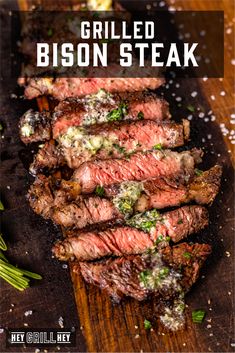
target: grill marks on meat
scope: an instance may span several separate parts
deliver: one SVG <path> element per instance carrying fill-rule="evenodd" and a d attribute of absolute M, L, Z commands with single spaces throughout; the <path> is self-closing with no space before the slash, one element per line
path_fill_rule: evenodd
<path fill-rule="evenodd" d="M 167 177 L 180 180 L 181 182 L 189 180 L 194 175 L 194 164 L 201 160 L 202 151 L 200 150 L 185 151 L 180 153 L 167 150 L 163 151 L 154 151 L 145 153 L 139 152 L 133 155 L 128 159 L 100 160 L 92 162 L 86 162 L 83 164 L 74 172 L 73 179 L 80 184 L 83 193 L 88 193 L 93 191 L 98 185 L 107 186 L 125 181 L 139 181 L 156 177 Z"/>
<path fill-rule="evenodd" d="M 151 69 L 149 77 L 143 78 L 123 78 L 120 72 L 120 77 L 110 78 L 98 77 L 100 78 L 81 78 L 77 77 L 65 78 L 57 78 L 54 80 L 50 78 L 31 78 L 26 81 L 23 79 L 18 80 L 19 85 L 26 85 L 24 94 L 27 99 L 32 99 L 42 95 L 50 95 L 59 101 L 71 97 L 80 97 L 89 94 L 95 94 L 102 88 L 110 93 L 121 92 L 134 92 L 148 89 L 155 90 L 164 83 L 164 79 L 151 77 Z M 112 74 L 112 69 L 115 75 L 117 69 L 116 64 L 109 68 L 110 77 Z"/>
<path fill-rule="evenodd" d="M 127 113 L 124 117 L 124 120 L 137 120 L 140 112 L 143 119 L 152 120 L 159 120 L 157 121 L 165 120 L 170 118 L 169 106 L 167 102 L 153 93 L 143 92 L 138 92 L 135 94 L 122 94 L 124 95 L 116 94 L 112 95 L 102 90 L 102 97 L 99 98 L 100 94 L 99 92 L 96 96 L 92 95 L 88 95 L 83 98 L 69 98 L 59 103 L 55 110 L 53 122 L 53 136 L 56 138 L 67 130 L 69 126 L 79 126 L 88 125 L 87 117 L 91 124 L 104 122 L 109 112 L 119 107 L 121 103 L 125 103 L 127 106 Z"/>
<path fill-rule="evenodd" d="M 128 296 L 140 301 L 145 300 L 152 296 L 163 296 L 163 299 L 174 297 L 175 293 L 169 292 L 162 293 L 159 287 L 152 290 L 144 288 L 140 283 L 140 273 L 153 268 L 153 258 L 150 256 L 131 255 L 124 258 L 110 259 L 94 263 L 90 262 L 82 262 L 73 264 L 73 271 L 76 273 L 81 273 L 86 282 L 93 284 L 106 291 L 115 302 L 119 302 L 123 297 Z M 180 280 L 180 284 L 184 292 L 188 291 L 198 278 L 200 269 L 211 252 L 211 247 L 206 244 L 197 244 L 191 245 L 183 243 L 172 247 L 167 247 L 160 250 L 164 263 L 168 266 L 176 271 L 180 271 L 182 275 Z M 183 255 L 186 253 L 191 254 L 187 258 Z"/>
<path fill-rule="evenodd" d="M 201 206 L 185 206 L 176 210 L 164 213 L 159 221 L 156 221 L 156 225 L 152 232 L 145 232 L 132 227 L 125 226 L 123 227 L 118 227 L 99 232 L 89 232 L 77 233 L 78 236 L 72 236 L 61 242 L 60 240 L 54 247 L 53 251 L 56 257 L 62 260 L 67 260 L 75 257 L 79 260 L 92 260 L 106 256 L 117 255 L 115 256 L 120 256 L 128 254 L 136 254 L 145 252 L 148 248 L 153 247 L 155 242 L 160 236 L 164 238 L 169 237 L 173 242 L 177 242 L 202 229 L 208 224 L 208 214 L 206 209 Z"/>

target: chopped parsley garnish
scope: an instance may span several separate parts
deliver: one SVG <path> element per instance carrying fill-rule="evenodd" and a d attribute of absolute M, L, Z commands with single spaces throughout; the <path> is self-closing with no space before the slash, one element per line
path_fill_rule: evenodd
<path fill-rule="evenodd" d="M 177 223 L 178 224 L 183 224 L 183 220 L 181 219 L 179 219 Z"/>
<path fill-rule="evenodd" d="M 183 255 L 185 258 L 190 259 L 191 259 L 192 255 L 192 254 L 188 252 L 184 252 Z"/>
<path fill-rule="evenodd" d="M 145 330 L 150 330 L 152 327 L 152 325 L 150 321 L 146 319 L 144 321 L 144 326 Z"/>
<path fill-rule="evenodd" d="M 168 236 L 164 237 L 163 235 L 159 235 L 156 241 L 155 242 L 155 246 L 159 245 L 160 243 L 164 241 L 169 242 L 171 238 Z"/>
<path fill-rule="evenodd" d="M 126 150 L 123 146 L 122 148 L 119 144 L 114 143 L 113 146 L 115 148 L 121 153 L 125 154 Z"/>
<path fill-rule="evenodd" d="M 164 267 L 160 270 L 159 275 L 159 279 L 163 279 L 167 277 L 170 271 L 168 267 Z"/>
<path fill-rule="evenodd" d="M 137 115 L 137 118 L 140 120 L 144 119 L 144 114 L 141 110 Z"/>
<path fill-rule="evenodd" d="M 160 213 L 155 209 L 149 211 L 147 211 L 143 213 L 137 214 L 128 220 L 127 219 L 127 224 L 134 227 L 138 229 L 140 229 L 146 232 L 150 232 L 152 228 L 155 228 L 157 220 L 158 221 L 162 221 L 163 219 Z"/>
<path fill-rule="evenodd" d="M 4 206 L 1 200 L 0 201 L 0 211 L 4 211 Z"/>
<path fill-rule="evenodd" d="M 194 112 L 195 110 L 195 109 L 192 105 L 188 105 L 187 108 L 190 112 Z"/>
<path fill-rule="evenodd" d="M 100 196 L 104 196 L 105 192 L 104 188 L 102 186 L 98 185 L 95 190 L 96 195 Z"/>
<path fill-rule="evenodd" d="M 123 103 L 120 103 L 118 108 L 111 111 L 107 114 L 107 117 L 108 121 L 118 121 L 123 119 L 127 114 L 127 108 L 128 110 L 127 104 Z"/>
<path fill-rule="evenodd" d="M 124 214 L 131 212 L 133 208 L 133 204 L 132 204 L 131 200 L 129 200 L 121 199 L 118 206 L 119 210 Z"/>
<path fill-rule="evenodd" d="M 193 323 L 202 323 L 203 319 L 204 320 L 206 313 L 204 310 L 195 310 L 193 311 L 192 312 L 192 319 Z"/>
<path fill-rule="evenodd" d="M 196 168 L 194 170 L 196 176 L 201 176 L 203 173 L 203 171 Z"/>
<path fill-rule="evenodd" d="M 144 286 L 147 287 L 149 278 L 151 275 L 151 271 L 149 270 L 145 270 L 141 272 L 139 276 L 141 284 L 142 282 Z"/>
<path fill-rule="evenodd" d="M 47 32 L 47 34 L 50 38 L 53 34 L 53 32 L 52 28 L 49 28 Z"/>
<path fill-rule="evenodd" d="M 159 143 L 159 144 L 154 145 L 153 148 L 155 150 L 160 150 L 161 152 L 162 148 L 162 144 Z"/>

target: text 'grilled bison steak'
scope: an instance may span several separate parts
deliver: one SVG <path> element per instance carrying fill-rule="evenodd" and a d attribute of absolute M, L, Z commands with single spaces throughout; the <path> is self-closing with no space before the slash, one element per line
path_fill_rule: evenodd
<path fill-rule="evenodd" d="M 185 206 L 175 210 L 161 214 L 154 210 L 148 211 L 142 214 L 137 214 L 125 222 L 131 226 L 121 226 L 103 231 L 77 232 L 75 236 L 71 236 L 63 241 L 57 242 L 53 248 L 53 252 L 58 259 L 65 260 L 76 258 L 83 261 L 97 259 L 99 258 L 112 255 L 120 256 L 128 254 L 137 254 L 145 252 L 149 248 L 153 247 L 158 242 L 163 244 L 168 241 L 178 242 L 189 235 L 197 232 L 208 225 L 208 214 L 206 209 L 201 206 Z"/>
<path fill-rule="evenodd" d="M 51 78 L 43 78 L 19 79 L 18 83 L 23 86 L 26 85 L 24 94 L 26 99 L 32 99 L 42 95 L 49 95 L 58 100 L 62 100 L 69 97 L 80 97 L 89 94 L 97 93 L 101 88 L 111 93 L 120 92 L 134 92 L 149 89 L 154 90 L 161 86 L 164 82 L 164 78 L 157 78 L 151 77 L 151 69 L 149 77 L 143 78 L 124 78 L 120 71 L 120 77 L 111 78 L 101 77 L 96 78 L 76 77 L 67 78 L 61 77 L 54 80 Z M 116 73 L 117 67 L 113 64 L 109 69 L 110 77 L 112 74 L 112 69 Z"/>
<path fill-rule="evenodd" d="M 125 181 L 139 181 L 157 177 L 169 177 L 177 180 L 188 181 L 194 174 L 194 164 L 201 162 L 202 150 L 193 149 L 192 151 L 185 151 L 180 153 L 167 150 L 147 152 L 139 152 L 125 159 L 101 160 L 83 163 L 74 173 L 73 180 L 78 182 L 80 185 L 83 193 L 91 193 L 98 185 L 107 186 Z"/>
<path fill-rule="evenodd" d="M 101 123 L 124 120 L 135 120 L 142 119 L 162 121 L 170 119 L 170 116 L 168 104 L 164 99 L 160 98 L 154 93 L 144 92 L 117 94 L 111 94 L 101 89 L 97 94 L 89 95 L 82 98 L 69 98 L 61 102 L 55 107 L 55 111 L 51 113 L 47 112 L 35 112 L 31 109 L 22 116 L 19 123 L 21 140 L 25 143 L 50 140 L 51 136 L 55 139 L 67 131 L 70 126 L 88 126 Z"/>
<path fill-rule="evenodd" d="M 140 301 L 145 300 L 151 296 L 157 297 L 162 295 L 166 299 L 175 295 L 175 291 L 170 291 L 160 285 L 145 287 L 142 282 L 146 279 L 148 285 L 148 275 L 151 275 L 151 271 L 156 267 L 156 263 L 153 254 L 141 256 L 137 255 L 131 255 L 121 258 L 104 260 L 97 262 L 82 262 L 73 264 L 73 272 L 81 272 L 86 282 L 96 285 L 107 292 L 115 302 L 119 302 L 124 296 L 129 296 Z M 204 262 L 211 252 L 211 247 L 206 244 L 198 244 L 190 245 L 186 243 L 182 243 L 172 247 L 168 246 L 158 251 L 161 253 L 163 263 L 167 268 L 172 269 L 181 274 L 178 278 L 184 293 L 188 292 L 191 287 L 196 281 L 199 275 L 199 271 Z M 168 276 L 170 271 L 165 271 Z M 171 285 L 168 289 L 172 290 Z"/>
<path fill-rule="evenodd" d="M 137 212 L 143 212 L 152 208 L 161 209 L 168 207 L 180 206 L 181 204 L 194 201 L 199 204 L 211 204 L 219 191 L 222 168 L 217 165 L 195 177 L 192 182 L 186 185 L 182 185 L 169 180 L 159 179 L 153 179 L 142 182 L 125 182 L 121 184 L 112 186 L 106 189 L 104 194 L 107 198 L 96 196 L 86 196 L 80 195 L 80 189 L 79 184 L 62 180 L 58 180 L 53 181 L 53 178 L 39 177 L 30 188 L 28 194 L 29 203 L 33 210 L 44 217 L 52 219 L 55 223 L 65 227 L 74 227 L 80 229 L 89 225 L 109 221 L 122 220 Z"/>
<path fill-rule="evenodd" d="M 62 158 L 63 164 L 67 164 L 72 169 L 77 169 L 83 163 L 87 161 L 99 159 L 100 160 L 127 157 L 135 152 L 142 151 L 148 151 L 153 149 L 172 148 L 182 146 L 189 137 L 189 122 L 184 119 L 182 124 L 178 124 L 169 122 L 163 122 L 159 123 L 155 121 L 147 120 L 142 121 L 117 123 L 97 125 L 88 128 L 74 127 L 69 127 L 65 134 L 61 135 L 58 139 L 59 144 L 53 152 L 47 142 L 39 151 L 36 155 L 33 163 L 30 167 L 30 171 L 35 174 L 44 168 L 53 168 L 59 164 L 51 162 L 55 153 Z M 53 154 L 51 158 L 48 152 L 49 148 Z"/>

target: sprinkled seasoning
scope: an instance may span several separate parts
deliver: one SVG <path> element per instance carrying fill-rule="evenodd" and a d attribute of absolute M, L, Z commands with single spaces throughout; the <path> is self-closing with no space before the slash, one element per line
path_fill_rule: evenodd
<path fill-rule="evenodd" d="M 134 228 L 140 229 L 146 232 L 151 232 L 155 230 L 156 224 L 159 221 L 163 221 L 163 218 L 161 214 L 155 209 L 152 210 L 137 214 L 128 220 L 127 221 L 126 223 L 131 226 L 136 227 Z"/>
<path fill-rule="evenodd" d="M 139 198 L 143 189 L 143 186 L 141 182 L 130 181 L 128 182 L 124 182 L 120 184 L 120 187 L 119 192 L 116 197 L 113 198 L 113 202 L 120 212 L 125 215 L 125 218 L 133 213 L 133 208 L 136 202 Z"/>
<path fill-rule="evenodd" d="M 198 93 L 195 91 L 194 90 L 191 94 L 191 95 L 194 99 L 196 97 Z"/>

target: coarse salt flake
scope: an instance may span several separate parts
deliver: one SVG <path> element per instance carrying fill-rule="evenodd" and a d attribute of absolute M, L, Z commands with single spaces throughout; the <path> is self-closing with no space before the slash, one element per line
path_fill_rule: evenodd
<path fill-rule="evenodd" d="M 64 320 L 62 316 L 60 316 L 58 320 L 58 325 L 59 323 L 60 328 L 64 328 Z"/>
<path fill-rule="evenodd" d="M 33 311 L 31 310 L 29 310 L 25 312 L 24 315 L 24 316 L 28 317 L 26 316 L 32 315 Z"/>

